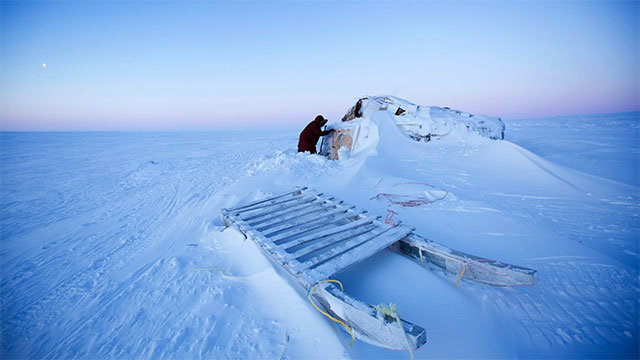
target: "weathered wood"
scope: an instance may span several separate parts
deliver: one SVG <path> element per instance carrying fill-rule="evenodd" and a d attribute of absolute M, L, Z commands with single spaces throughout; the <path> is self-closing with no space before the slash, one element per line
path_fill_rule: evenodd
<path fill-rule="evenodd" d="M 316 208 L 320 208 L 324 205 L 330 202 L 323 200 L 319 198 L 314 198 L 309 201 L 298 204 L 290 207 L 286 207 L 276 211 L 267 211 L 267 212 L 255 217 L 247 219 L 242 219 L 254 225 L 256 225 L 262 222 L 268 221 L 283 215 L 294 213 L 313 207 Z"/>
<path fill-rule="evenodd" d="M 243 206 L 241 206 L 233 208 L 226 209 L 226 210 L 231 211 L 237 211 L 250 207 L 277 199 L 290 195 L 299 194 L 309 188 L 305 187 L 297 187 L 292 190 L 292 191 L 285 193 L 269 197 L 252 202 Z"/>
<path fill-rule="evenodd" d="M 316 240 L 310 245 L 297 250 L 289 255 L 293 258 L 299 259 L 303 256 L 310 254 L 314 252 L 336 244 L 344 240 L 352 238 L 355 236 L 358 236 L 371 231 L 378 227 L 374 225 L 370 224 L 364 224 L 355 228 L 348 230 L 336 233 L 332 235 L 326 237 L 321 240 Z"/>
<path fill-rule="evenodd" d="M 307 224 L 311 222 L 330 218 L 339 217 L 335 219 L 346 219 L 357 216 L 358 214 L 362 214 L 362 212 L 354 212 L 350 209 L 356 208 L 353 206 L 346 209 L 335 207 L 332 209 L 328 209 L 325 214 L 315 217 L 304 216 L 297 219 L 291 221 L 286 224 L 280 225 L 263 231 L 264 234 L 269 237 L 274 234 L 280 231 L 290 229 L 294 229 L 301 225 Z"/>
<path fill-rule="evenodd" d="M 348 212 L 343 211 L 334 214 L 328 217 L 324 217 L 321 219 L 315 219 L 311 221 L 287 230 L 269 238 L 279 245 L 288 241 L 283 241 L 285 240 L 300 235 L 305 234 L 309 235 L 321 231 L 328 226 L 356 217 L 362 213 Z"/>
<path fill-rule="evenodd" d="M 413 231 L 413 228 L 399 226 L 382 231 L 378 230 L 380 233 L 371 238 L 374 233 L 355 237 L 337 247 L 332 249 L 304 262 L 296 269 L 298 272 L 307 270 L 310 276 L 320 281 L 333 275 L 349 267 L 366 259 L 381 250 L 397 241 L 398 237 L 404 237 Z"/>
<path fill-rule="evenodd" d="M 331 283 L 319 285 L 312 295 L 315 300 L 333 317 L 345 323 L 353 333 L 355 337 L 372 345 L 392 350 L 403 351 L 410 347 L 415 350 L 427 342 L 425 329 L 400 318 L 400 325 L 395 319 L 391 319 L 380 313 L 372 306 L 349 296 Z"/>
<path fill-rule="evenodd" d="M 320 215 L 324 215 L 326 212 L 324 207 L 313 207 L 305 210 L 299 213 L 295 213 L 289 214 L 284 215 L 256 225 L 256 228 L 261 231 L 273 226 L 274 225 L 282 223 L 286 223 L 290 220 L 298 219 L 302 217 L 317 213 Z"/>
<path fill-rule="evenodd" d="M 238 215 L 242 220 L 252 222 L 257 222 L 263 219 L 275 216 L 292 211 L 311 205 L 316 204 L 323 202 L 323 200 L 314 196 L 302 198 L 301 196 L 299 200 L 295 200 L 295 203 L 287 203 L 276 206 L 271 208 L 262 209 L 255 209 L 260 211 L 254 213 L 244 214 Z"/>
<path fill-rule="evenodd" d="M 394 245 L 394 249 L 401 254 L 407 256 L 423 266 L 431 264 L 443 269 L 446 273 L 461 274 L 463 279 L 495 286 L 509 286 L 532 285 L 537 284 L 538 274 L 536 270 L 479 257 L 451 249 L 443 245 L 415 234 L 410 234 Z"/>
<path fill-rule="evenodd" d="M 254 207 L 248 209 L 244 209 L 239 211 L 232 211 L 232 213 L 238 214 L 242 214 L 242 216 L 248 217 L 256 214 L 263 213 L 268 211 L 277 210 L 284 208 L 288 206 L 293 206 L 314 199 L 318 194 L 305 194 L 305 196 L 294 196 L 276 199 L 271 202 L 267 203 L 259 204 Z"/>
<path fill-rule="evenodd" d="M 371 231 L 352 237 L 348 242 L 341 244 L 341 246 L 334 248 L 326 252 L 301 263 L 299 267 L 295 270 L 300 271 L 304 271 L 311 268 L 314 268 L 323 263 L 334 258 L 339 255 L 351 249 L 356 246 L 369 241 L 375 240 L 380 236 L 394 228 L 390 226 L 377 227 Z"/>
<path fill-rule="evenodd" d="M 287 243 L 283 246 L 285 249 L 289 249 L 295 246 L 297 246 L 306 242 L 321 238 L 322 237 L 341 232 L 346 230 L 364 225 L 373 223 L 374 219 L 367 218 L 365 217 L 349 223 L 343 225 L 328 229 L 299 238 Z"/>

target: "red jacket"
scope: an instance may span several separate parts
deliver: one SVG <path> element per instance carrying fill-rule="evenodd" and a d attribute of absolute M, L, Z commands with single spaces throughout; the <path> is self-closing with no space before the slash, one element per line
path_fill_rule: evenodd
<path fill-rule="evenodd" d="M 308 124 L 300 134 L 298 145 L 298 150 L 301 152 L 305 151 L 309 151 L 313 154 L 317 153 L 316 152 L 316 145 L 320 137 L 330 134 L 332 130 L 326 131 L 322 131 L 320 125 L 320 120 L 316 119 Z"/>

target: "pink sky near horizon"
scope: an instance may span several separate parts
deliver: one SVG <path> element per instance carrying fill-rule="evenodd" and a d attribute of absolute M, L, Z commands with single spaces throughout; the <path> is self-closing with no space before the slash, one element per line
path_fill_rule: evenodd
<path fill-rule="evenodd" d="M 445 106 L 473 113 L 512 118 L 634 111 L 639 111 L 638 3 L 619 1 L 551 3 L 441 2 L 401 2 L 396 3 L 218 2 L 158 3 L 0 2 L 2 44 L 0 75 L 1 130 L 192 130 L 247 128 L 297 128 L 319 113 L 336 122 L 361 95 L 390 94 L 424 106 Z"/>

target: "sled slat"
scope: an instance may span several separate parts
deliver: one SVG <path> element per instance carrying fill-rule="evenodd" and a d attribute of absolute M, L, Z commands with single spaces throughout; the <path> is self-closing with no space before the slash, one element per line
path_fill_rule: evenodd
<path fill-rule="evenodd" d="M 251 207 L 271 201 L 291 195 L 293 196 L 300 194 L 308 188 L 306 186 L 301 188 L 297 188 L 291 191 L 286 193 L 273 196 L 258 200 L 243 206 L 227 209 L 229 211 L 238 212 Z"/>
<path fill-rule="evenodd" d="M 342 241 L 371 231 L 377 228 L 375 225 L 369 224 L 364 224 L 361 226 L 355 227 L 355 228 L 334 234 L 330 236 L 326 237 L 321 240 L 314 241 L 311 245 L 304 247 L 298 250 L 291 254 L 292 257 L 298 259 L 301 257 L 330 246 L 338 243 Z"/>
<path fill-rule="evenodd" d="M 362 212 L 357 212 L 351 209 L 355 208 L 354 206 L 346 210 L 333 207 L 335 208 L 328 210 L 325 214 L 317 216 L 312 217 L 308 216 L 298 218 L 289 222 L 285 224 L 279 225 L 262 232 L 268 237 L 280 231 L 290 229 L 295 229 L 299 226 L 310 223 L 314 221 L 325 219 L 329 220 L 334 219 L 348 219 L 357 216 L 358 214 L 362 214 Z"/>
<path fill-rule="evenodd" d="M 241 214 L 240 217 L 242 220 L 247 219 L 255 215 L 257 216 L 265 214 L 272 211 L 277 211 L 306 202 L 311 201 L 316 198 L 316 194 L 308 194 L 305 196 L 295 196 L 278 199 L 266 204 L 260 204 L 255 207 L 249 209 L 241 210 L 241 212 L 235 212 Z"/>
<path fill-rule="evenodd" d="M 332 228 L 308 235 L 287 243 L 282 246 L 286 249 L 289 249 L 295 246 L 301 245 L 301 244 L 333 234 L 339 233 L 343 231 L 369 224 L 373 222 L 373 220 L 365 217 L 356 221 L 348 223 L 344 225 Z"/>
<path fill-rule="evenodd" d="M 355 236 L 351 240 L 346 242 L 340 246 L 332 249 L 326 252 L 301 263 L 295 270 L 299 272 L 315 267 L 322 263 L 327 261 L 346 251 L 350 250 L 354 247 L 368 241 L 373 241 L 381 235 L 393 229 L 392 225 L 391 226 L 379 227 L 367 233 Z"/>
<path fill-rule="evenodd" d="M 313 214 L 324 215 L 326 212 L 325 208 L 321 207 L 314 207 L 310 208 L 306 208 L 298 213 L 291 213 L 273 218 L 268 221 L 255 225 L 256 229 L 261 231 L 266 229 L 274 225 L 282 223 L 286 223 L 291 220 L 295 220 L 304 216 Z"/>
<path fill-rule="evenodd" d="M 331 224 L 338 223 L 357 216 L 362 213 L 345 211 L 339 211 L 341 212 L 336 212 L 328 216 L 324 216 L 319 219 L 312 219 L 298 226 L 289 229 L 269 238 L 276 243 L 284 243 L 284 240 L 296 236 L 306 234 L 307 235 L 324 230 L 321 229 Z"/>
<path fill-rule="evenodd" d="M 306 209 L 310 207 L 317 207 L 321 206 L 325 204 L 329 204 L 329 201 L 318 198 L 314 198 L 309 200 L 293 206 L 288 207 L 284 207 L 278 210 L 266 211 L 258 215 L 242 219 L 254 225 L 262 222 L 270 220 L 276 217 L 300 211 Z"/>
<path fill-rule="evenodd" d="M 313 268 L 310 274 L 320 281 L 331 276 L 336 273 L 364 260 L 388 246 L 396 242 L 398 237 L 403 237 L 412 232 L 414 230 L 409 227 L 396 227 L 386 230 L 373 239 L 366 239 L 367 233 L 361 237 L 357 237 L 345 243 L 338 248 L 333 249 L 312 260 L 310 268 Z M 304 263 L 309 266 L 309 261 Z"/>

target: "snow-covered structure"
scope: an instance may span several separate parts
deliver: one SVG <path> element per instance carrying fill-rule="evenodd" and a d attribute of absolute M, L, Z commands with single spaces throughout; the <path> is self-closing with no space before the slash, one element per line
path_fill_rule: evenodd
<path fill-rule="evenodd" d="M 347 112 L 342 119 L 341 123 L 330 125 L 336 130 L 332 136 L 324 141 L 321 147 L 321 153 L 333 159 L 343 158 L 340 153 L 345 154 L 349 151 L 355 151 L 366 144 L 371 129 L 369 119 L 374 112 L 381 111 L 387 111 L 392 115 L 396 125 L 409 137 L 414 140 L 426 142 L 441 139 L 455 132 L 472 132 L 484 137 L 495 140 L 500 140 L 504 139 L 505 124 L 500 118 L 482 115 L 475 115 L 445 107 L 427 106 L 417 105 L 405 100 L 389 95 L 361 97 Z"/>

